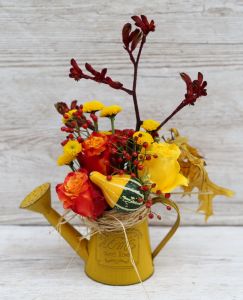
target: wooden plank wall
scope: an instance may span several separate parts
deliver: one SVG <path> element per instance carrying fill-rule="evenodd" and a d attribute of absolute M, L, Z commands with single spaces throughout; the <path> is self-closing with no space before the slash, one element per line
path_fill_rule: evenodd
<path fill-rule="evenodd" d="M 134 126 L 134 117 L 131 100 L 125 93 L 115 91 L 106 86 L 96 85 L 92 82 L 82 81 L 77 83 L 68 78 L 69 59 L 74 56 L 80 63 L 91 62 L 97 68 L 107 67 L 113 78 L 130 85 L 132 68 L 122 47 L 120 33 L 123 24 L 134 14 L 145 14 L 156 21 L 156 32 L 151 34 L 143 54 L 139 75 L 139 99 L 143 118 L 164 119 L 178 103 L 184 94 L 184 84 L 179 77 L 179 72 L 185 71 L 195 77 L 198 71 L 202 71 L 208 81 L 208 97 L 198 102 L 196 106 L 186 108 L 163 129 L 165 134 L 170 127 L 180 128 L 182 134 L 188 136 L 193 145 L 199 147 L 206 158 L 211 176 L 217 183 L 230 187 L 236 191 L 236 196 L 232 199 L 217 198 L 215 202 L 215 216 L 210 219 L 208 224 L 231 225 L 243 225 L 243 159 L 243 1 L 178 0 L 126 1 L 94 0 L 87 1 L 79 0 L 52 0 L 34 1 L 0 0 L 0 126 L 1 130 L 0 159 L 1 180 L 0 185 L 0 224 L 46 224 L 42 217 L 18 209 L 19 201 L 36 186 L 49 180 L 53 186 L 62 180 L 67 170 L 56 167 L 56 158 L 60 152 L 61 134 L 58 129 L 61 123 L 52 105 L 58 100 L 68 100 L 76 99 L 84 101 L 96 98 L 107 104 L 122 104 L 124 110 L 117 120 L 118 126 L 129 127 Z M 204 224 L 203 217 L 194 213 L 197 206 L 197 199 L 177 199 L 182 208 L 183 224 Z M 53 192 L 55 206 L 61 209 Z M 174 216 L 164 216 L 165 223 Z"/>

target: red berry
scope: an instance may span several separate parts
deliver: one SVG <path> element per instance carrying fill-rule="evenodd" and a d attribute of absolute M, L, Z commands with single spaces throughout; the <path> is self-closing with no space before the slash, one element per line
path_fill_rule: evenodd
<path fill-rule="evenodd" d="M 73 121 L 70 123 L 71 128 L 72 126 L 73 128 L 77 126 L 77 122 Z"/>
<path fill-rule="evenodd" d="M 91 120 L 86 120 L 88 126 L 92 125 L 92 124 Z"/>
<path fill-rule="evenodd" d="M 132 155 L 133 157 L 137 157 L 138 153 L 137 155 L 137 152 L 133 152 Z"/>
<path fill-rule="evenodd" d="M 82 110 L 83 109 L 83 105 L 82 104 L 78 107 Z"/>
<path fill-rule="evenodd" d="M 139 161 L 138 160 L 134 160 L 133 163 L 135 166 L 139 164 Z"/>
<path fill-rule="evenodd" d="M 106 179 L 109 181 L 113 180 L 112 179 L 112 176 L 111 175 L 107 175 Z"/>
<path fill-rule="evenodd" d="M 171 206 L 166 206 L 166 209 L 170 211 L 171 210 Z"/>
<path fill-rule="evenodd" d="M 149 208 L 152 206 L 152 202 L 151 201 L 147 201 L 145 205 L 148 209 Z"/>
<path fill-rule="evenodd" d="M 165 198 L 169 199 L 167 198 L 170 198 L 171 194 L 169 193 L 165 193 L 164 197 L 165 195 Z"/>
<path fill-rule="evenodd" d="M 92 114 L 90 115 L 93 121 L 96 122 L 98 121 L 98 117 L 94 114 Z"/>
<path fill-rule="evenodd" d="M 69 115 L 67 114 L 65 114 L 63 115 L 64 119 L 69 119 Z"/>
<path fill-rule="evenodd" d="M 124 149 L 122 152 L 124 156 L 127 154 L 127 153 Z"/>
<path fill-rule="evenodd" d="M 151 220 L 152 219 L 154 218 L 154 214 L 153 213 L 149 213 L 148 216 Z"/>
<path fill-rule="evenodd" d="M 144 201 L 145 200 L 141 197 L 140 197 L 136 200 L 140 203 Z"/>
<path fill-rule="evenodd" d="M 161 220 L 161 216 L 159 215 L 157 215 L 157 219 L 160 220 Z"/>
<path fill-rule="evenodd" d="M 117 149 L 116 148 L 112 148 L 111 151 L 112 154 L 116 154 L 117 153 Z"/>
<path fill-rule="evenodd" d="M 123 160 L 120 156 L 117 160 L 120 164 Z"/>
<path fill-rule="evenodd" d="M 61 127 L 61 131 L 66 131 L 67 128 L 65 127 Z"/>
<path fill-rule="evenodd" d="M 68 140 L 65 140 L 61 142 L 61 145 L 64 146 L 67 144 Z"/>
<path fill-rule="evenodd" d="M 148 185 L 144 185 L 143 187 L 143 191 L 148 191 L 149 190 L 149 186 Z"/>
<path fill-rule="evenodd" d="M 156 193 L 157 195 L 161 195 L 162 191 L 161 193 L 161 190 L 157 190 Z"/>
<path fill-rule="evenodd" d="M 136 178 L 136 174 L 134 173 L 132 173 L 130 174 L 131 178 Z"/>
<path fill-rule="evenodd" d="M 73 134 L 69 134 L 68 137 L 69 139 L 73 139 L 74 137 L 74 135 Z"/>
<path fill-rule="evenodd" d="M 141 170 L 143 170 L 144 166 L 142 165 L 138 165 L 138 169 Z"/>
<path fill-rule="evenodd" d="M 80 144 L 81 143 L 85 140 L 81 137 L 78 137 L 77 140 Z"/>
<path fill-rule="evenodd" d="M 146 160 L 151 160 L 151 155 L 146 155 Z"/>
<path fill-rule="evenodd" d="M 128 153 L 125 157 L 128 162 L 131 158 L 131 157 Z"/>
<path fill-rule="evenodd" d="M 146 142 L 144 142 L 143 145 L 144 148 L 147 148 L 148 147 L 148 143 Z"/>
<path fill-rule="evenodd" d="M 86 123 L 85 123 L 81 126 L 85 129 L 89 128 L 88 127 L 88 124 Z"/>

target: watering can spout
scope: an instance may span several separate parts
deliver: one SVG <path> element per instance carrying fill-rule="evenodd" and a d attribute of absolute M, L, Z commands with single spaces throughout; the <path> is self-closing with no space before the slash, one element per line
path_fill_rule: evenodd
<path fill-rule="evenodd" d="M 67 222 L 63 224 L 59 224 L 61 219 L 62 219 L 61 215 L 56 212 L 51 206 L 51 200 L 50 185 L 49 183 L 45 183 L 33 190 L 20 204 L 20 208 L 30 210 L 42 214 L 52 226 L 56 229 L 58 228 L 59 233 L 67 242 L 81 258 L 85 261 L 88 259 L 88 240 L 82 237 L 82 235 L 72 226 Z"/>

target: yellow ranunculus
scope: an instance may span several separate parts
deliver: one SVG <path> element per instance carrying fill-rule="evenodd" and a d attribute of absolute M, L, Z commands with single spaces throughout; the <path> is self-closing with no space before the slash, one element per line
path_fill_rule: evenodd
<path fill-rule="evenodd" d="M 187 178 L 180 174 L 180 166 L 177 160 L 180 155 L 180 150 L 178 146 L 174 144 L 162 143 L 153 143 L 146 153 L 151 155 L 151 160 L 145 160 L 143 164 L 144 168 L 142 171 L 139 171 L 139 176 L 147 176 L 150 181 L 156 184 L 156 187 L 151 191 L 155 193 L 157 189 L 164 193 L 168 193 L 177 187 L 181 185 L 187 186 L 188 182 Z M 152 155 L 156 155 L 156 158 Z"/>

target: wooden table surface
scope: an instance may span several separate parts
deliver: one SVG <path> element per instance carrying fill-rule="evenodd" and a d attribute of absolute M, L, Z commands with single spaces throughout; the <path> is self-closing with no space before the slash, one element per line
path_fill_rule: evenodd
<path fill-rule="evenodd" d="M 45 300 L 49 299 L 62 300 L 105 300 L 109 299 L 116 300 L 132 299 L 141 300 L 145 299 L 172 300 L 238 300 L 243 299 L 243 227 L 181 227 L 171 241 L 155 259 L 155 274 L 143 284 L 150 298 L 146 298 L 141 284 L 123 287 L 114 287 L 100 284 L 93 281 L 85 275 L 83 262 L 78 258 L 52 227 L 46 226 L 0 226 L 1 243 L 0 248 L 0 300 Z M 165 234 L 169 227 L 150 227 L 152 246 L 155 246 L 159 238 Z"/>

